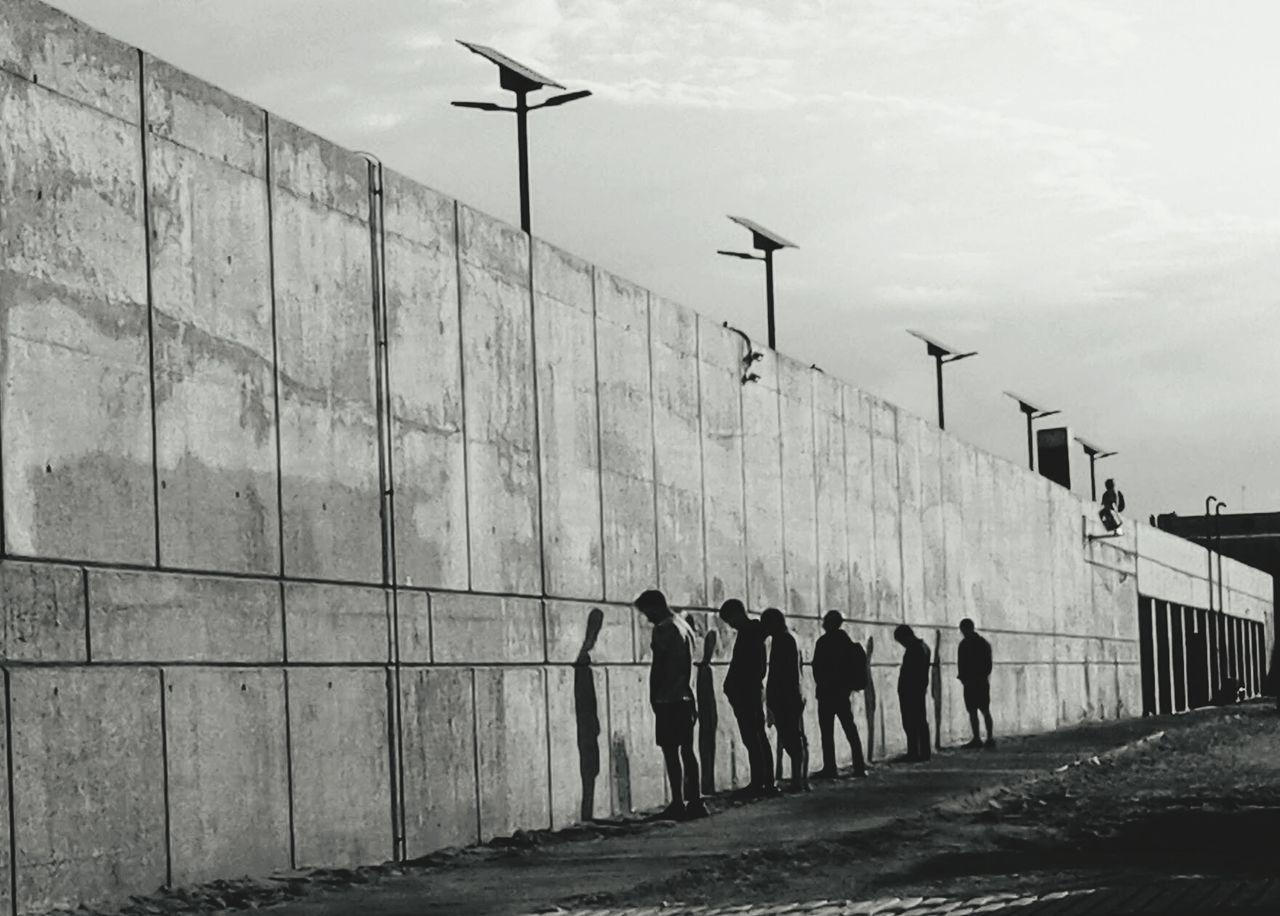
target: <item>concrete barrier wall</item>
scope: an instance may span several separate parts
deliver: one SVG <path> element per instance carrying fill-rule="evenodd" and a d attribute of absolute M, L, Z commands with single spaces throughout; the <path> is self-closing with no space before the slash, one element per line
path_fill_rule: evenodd
<path fill-rule="evenodd" d="M 713 613 L 727 596 L 786 609 L 808 655 L 825 609 L 840 608 L 873 659 L 873 688 L 855 701 L 872 756 L 900 752 L 893 626 L 909 621 L 936 651 L 933 727 L 943 745 L 968 737 L 954 666 L 958 621 L 971 616 L 995 647 L 994 708 L 1000 732 L 1026 732 L 1139 712 L 1138 595 L 1206 608 L 1208 575 L 1203 551 L 1140 524 L 1100 542 L 1094 507 L 1048 481 L 981 451 L 835 377 L 771 352 L 745 370 L 742 338 L 711 320 L 394 173 L 382 176 L 384 234 L 377 236 L 365 160 L 30 0 L 9 0 L 0 11 L 0 287 L 3 374 L 1 632 L 11 808 L 0 838 L 0 906 L 23 913 L 270 868 L 369 862 L 664 804 L 666 792 L 647 694 L 648 628 L 627 606 L 644 587 L 663 587 L 712 645 L 699 675 L 705 764 L 716 789 L 745 783 L 747 763 L 719 691 L 733 639 Z M 1224 562 L 1225 611 L 1271 628 L 1270 577 Z M 386 398 L 379 404 L 375 241 L 386 251 Z M 380 516 L 385 493 L 396 514 L 385 541 Z M 395 587 L 384 581 L 384 547 L 394 551 Z"/>

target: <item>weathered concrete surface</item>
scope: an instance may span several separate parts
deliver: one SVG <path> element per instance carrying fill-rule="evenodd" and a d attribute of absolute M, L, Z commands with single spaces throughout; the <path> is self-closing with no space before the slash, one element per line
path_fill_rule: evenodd
<path fill-rule="evenodd" d="M 746 512 L 747 581 L 747 605 L 754 609 L 770 606 L 785 607 L 783 518 L 782 507 L 782 468 L 777 359 L 772 351 L 765 350 L 762 359 L 754 364 L 754 371 L 761 379 L 742 387 L 743 435 L 743 469 Z"/>
<path fill-rule="evenodd" d="M 281 670 L 175 668 L 165 671 L 165 688 L 170 850 L 173 883 L 181 885 L 246 874 L 264 874 L 289 867 L 289 807 L 284 676 Z"/>
<path fill-rule="evenodd" d="M 102 570 L 93 569 L 88 572 L 88 597 L 92 661 L 172 662 L 181 661 L 256 663 L 280 662 L 284 656 L 278 585 L 272 582 L 200 576 Z"/>
<path fill-rule="evenodd" d="M 144 56 L 150 220 L 155 420 L 161 559 L 163 565 L 225 571 L 271 573 L 279 570 L 279 528 L 269 220 L 264 113 L 149 56 Z"/>
<path fill-rule="evenodd" d="M 653 425 L 649 353 L 649 306 L 647 291 L 597 268 L 595 277 L 596 353 L 600 423 L 605 600 L 630 602 L 657 581 L 657 563 Z"/>
<path fill-rule="evenodd" d="M 545 604 L 546 626 L 547 661 L 557 664 L 575 664 L 585 650 L 594 664 L 629 664 L 636 661 L 635 649 L 634 620 L 639 614 L 628 605 L 608 605 L 552 600 Z M 588 636 L 592 631 L 591 618 L 599 608 L 599 626 L 593 644 L 588 644 Z"/>
<path fill-rule="evenodd" d="M 707 604 L 717 607 L 727 598 L 744 596 L 746 592 L 746 528 L 743 492 L 743 429 L 740 380 L 744 373 L 745 342 L 733 332 L 700 315 L 698 319 L 699 371 L 702 440 L 703 515 L 705 522 L 707 591 Z"/>
<path fill-rule="evenodd" d="M 541 668 L 475 668 L 475 696 L 480 823 L 481 839 L 511 834 L 517 829 L 545 828 L 550 825 L 547 702 L 545 675 Z"/>
<path fill-rule="evenodd" d="M 84 574 L 81 569 L 51 564 L 4 561 L 0 566 L 0 659 L 26 661 L 85 661 L 87 640 L 85 608 Z"/>
<path fill-rule="evenodd" d="M 284 571 L 293 576 L 376 582 L 382 576 L 374 368 L 374 345 L 367 165 L 361 158 L 278 118 L 269 117 L 276 309 Z"/>
<path fill-rule="evenodd" d="M 431 597 L 427 592 L 399 589 L 397 595 L 397 615 L 399 627 L 398 653 L 401 664 L 426 664 L 432 662 Z"/>
<path fill-rule="evenodd" d="M 536 344 L 543 545 L 547 594 L 581 598 L 603 597 L 603 560 L 598 414 L 595 357 L 594 279 L 592 265 L 538 240 L 533 241 L 534 329 Z"/>
<path fill-rule="evenodd" d="M 849 616 L 856 619 L 872 619 L 876 613 L 876 552 L 874 498 L 872 482 L 872 450 L 870 430 L 870 399 L 852 387 L 844 386 L 842 392 L 844 427 L 846 513 L 849 557 Z"/>
<path fill-rule="evenodd" d="M 653 431 L 657 509 L 658 585 L 674 606 L 706 606 L 706 593 L 698 347 L 698 326 L 696 314 L 669 300 L 651 294 L 649 347 L 653 396 Z"/>
<path fill-rule="evenodd" d="M 389 371 L 393 432 L 392 466 L 395 484 L 397 576 L 402 584 L 465 590 L 468 584 L 466 480 L 455 201 L 387 170 L 384 175 L 384 193 Z"/>
<path fill-rule="evenodd" d="M 287 657 L 290 662 L 324 663 L 331 664 L 386 662 L 391 659 L 389 605 L 381 588 L 303 583 L 285 583 L 283 592 Z"/>
<path fill-rule="evenodd" d="M 127 49 L 32 4 L 6 5 L 0 68 L 0 161 L 6 163 L 0 185 L 0 291 L 4 355 L 3 480 L 6 550 L 32 556 L 147 563 L 155 560 L 146 270 L 136 56 L 130 62 Z M 42 73 L 79 91 L 87 105 L 27 80 Z"/>
<path fill-rule="evenodd" d="M 462 668 L 416 669 L 401 671 L 403 731 L 402 748 L 404 771 L 406 852 L 409 857 L 420 856 L 440 848 L 477 842 L 479 837 L 476 783 L 475 731 L 476 727 L 472 671 Z"/>
<path fill-rule="evenodd" d="M 161 675 L 156 669 L 11 669 L 9 676 L 17 909 L 20 915 L 86 903 L 121 903 L 129 894 L 163 885 L 166 877 L 164 775 L 161 718 Z"/>
<path fill-rule="evenodd" d="M 293 669 L 286 672 L 289 701 L 296 865 L 302 866 L 337 866 L 388 860 L 393 852 L 388 735 L 388 699 L 387 674 L 381 670 L 330 667 Z"/>
<path fill-rule="evenodd" d="M 897 436 L 897 409 L 882 401 L 869 398 L 868 419 L 871 441 L 870 456 L 874 545 L 874 616 L 881 620 L 903 620 L 906 612 L 903 601 L 903 553 Z"/>
<path fill-rule="evenodd" d="M 538 663 L 545 659 L 542 606 L 537 599 L 513 598 L 479 595 L 440 593 L 433 596 L 431 608 L 434 661 L 443 664 L 502 663 Z"/>
<path fill-rule="evenodd" d="M 850 606 L 849 527 L 842 386 L 839 381 L 822 372 L 813 372 L 814 462 L 816 505 L 818 591 L 817 608 L 819 614 L 833 608 L 848 614 Z"/>
<path fill-rule="evenodd" d="M 782 466 L 782 509 L 784 553 L 785 611 L 794 615 L 813 616 L 819 614 L 818 599 L 819 581 L 818 558 L 817 497 L 815 478 L 812 376 L 817 372 L 785 356 L 777 356 Z"/>
<path fill-rule="evenodd" d="M 468 480 L 468 525 L 472 589 L 533 594 L 542 592 L 536 404 L 534 396 L 533 333 L 530 309 L 529 242 L 524 234 L 473 209 L 459 205 L 459 263 Z"/>
<path fill-rule="evenodd" d="M 12 833 L 6 833 L 0 840 L 0 908 L 8 912 L 13 912 L 11 856 Z M 12 785 L 8 739 L 9 682 L 6 670 L 4 681 L 6 709 L 2 722 L 6 727 L 0 734 L 0 751 L 4 756 L 4 761 L 0 768 L 0 775 L 4 776 L 6 789 Z M 0 817 L 5 818 L 4 822 L 10 823 L 9 792 L 0 793 Z"/>
<path fill-rule="evenodd" d="M 608 696 L 605 668 L 591 664 L 595 660 L 585 656 L 571 666 L 547 667 L 547 718 L 550 729 L 550 804 L 551 826 L 557 828 L 581 821 L 607 817 L 612 814 L 608 738 Z"/>
<path fill-rule="evenodd" d="M 657 806 L 665 801 L 667 792 L 662 755 L 655 743 L 654 720 L 648 697 L 648 666 L 610 666 L 607 671 L 609 707 L 609 782 L 613 795 L 613 812 L 622 814 Z"/>

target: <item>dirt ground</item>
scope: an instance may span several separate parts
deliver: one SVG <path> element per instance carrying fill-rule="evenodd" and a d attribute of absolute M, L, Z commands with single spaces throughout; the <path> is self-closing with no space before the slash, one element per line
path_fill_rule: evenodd
<path fill-rule="evenodd" d="M 1272 703 L 1203 712 L 1167 722 L 1161 735 L 1112 755 L 1104 754 L 981 798 L 943 804 L 879 828 L 811 842 L 749 853 L 600 900 L 615 904 L 652 904 L 665 900 L 722 904 L 895 896 L 952 897 L 1032 889 L 1043 891 L 1126 883 L 1173 875 L 1264 877 L 1280 874 L 1280 719 Z"/>

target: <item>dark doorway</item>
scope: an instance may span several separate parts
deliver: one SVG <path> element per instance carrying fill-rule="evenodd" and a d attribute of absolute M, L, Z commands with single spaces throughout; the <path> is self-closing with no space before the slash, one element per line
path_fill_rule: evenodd
<path fill-rule="evenodd" d="M 1155 715 L 1157 710 L 1154 630 L 1152 601 L 1150 597 L 1139 596 L 1138 618 L 1142 695 L 1142 712 L 1144 716 Z"/>
<path fill-rule="evenodd" d="M 1157 711 L 1161 714 L 1170 714 L 1173 710 L 1173 705 L 1169 624 L 1167 602 L 1155 601 L 1153 605 L 1155 622 L 1157 702 Z"/>
<path fill-rule="evenodd" d="M 1172 653 L 1173 697 L 1174 711 L 1182 712 L 1187 710 L 1186 650 L 1183 607 L 1179 605 L 1169 604 L 1168 609 L 1170 621 L 1170 638 Z"/>

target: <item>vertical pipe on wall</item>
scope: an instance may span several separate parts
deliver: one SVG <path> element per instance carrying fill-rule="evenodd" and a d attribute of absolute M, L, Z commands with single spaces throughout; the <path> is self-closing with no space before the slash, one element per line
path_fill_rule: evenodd
<path fill-rule="evenodd" d="M 374 335 L 375 392 L 381 533 L 381 574 L 388 630 L 389 689 L 389 746 L 393 835 L 393 857 L 399 861 L 405 858 L 404 774 L 401 719 L 402 715 L 393 479 L 392 475 L 393 415 L 390 399 L 390 379 L 388 345 L 388 320 L 386 296 L 385 205 L 382 162 L 368 154 L 360 154 L 366 159 L 368 168 L 369 217 L 371 256 L 371 285 Z"/>

